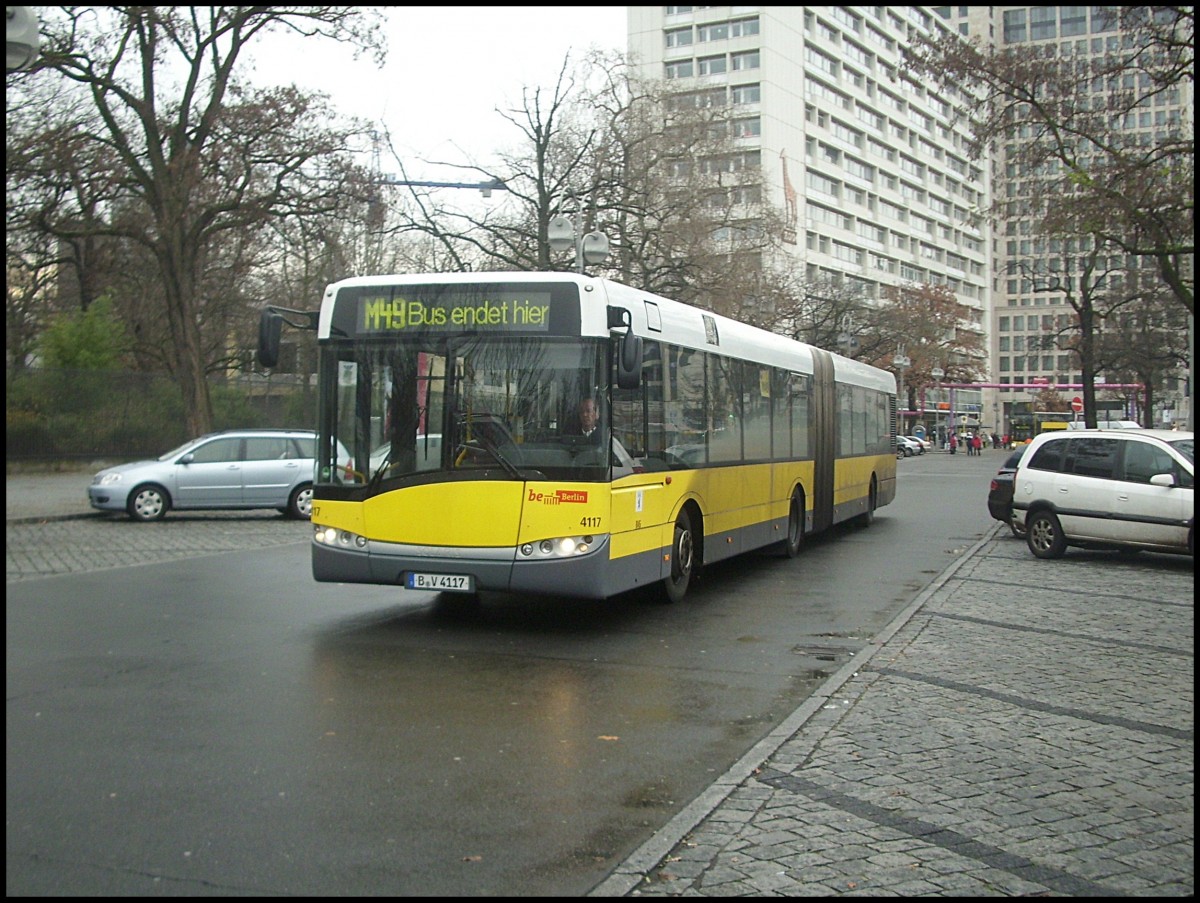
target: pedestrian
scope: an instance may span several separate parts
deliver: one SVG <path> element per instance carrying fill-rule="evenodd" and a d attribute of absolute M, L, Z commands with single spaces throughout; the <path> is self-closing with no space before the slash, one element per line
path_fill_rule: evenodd
<path fill-rule="evenodd" d="M 950 433 L 948 441 L 950 454 L 952 455 L 956 454 L 957 438 L 956 434 Z"/>

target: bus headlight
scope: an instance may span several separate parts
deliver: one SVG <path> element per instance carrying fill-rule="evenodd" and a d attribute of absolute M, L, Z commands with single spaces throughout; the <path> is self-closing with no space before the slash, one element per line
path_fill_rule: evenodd
<path fill-rule="evenodd" d="M 314 541 L 320 544 L 330 546 L 338 546 L 346 548 L 353 546 L 359 549 L 365 549 L 368 544 L 367 538 L 352 532 L 316 524 L 314 524 Z"/>
<path fill-rule="evenodd" d="M 597 538 L 591 534 L 581 536 L 569 536 L 544 539 L 536 543 L 525 543 L 520 546 L 518 551 L 521 558 L 534 559 L 562 558 L 589 553 Z"/>

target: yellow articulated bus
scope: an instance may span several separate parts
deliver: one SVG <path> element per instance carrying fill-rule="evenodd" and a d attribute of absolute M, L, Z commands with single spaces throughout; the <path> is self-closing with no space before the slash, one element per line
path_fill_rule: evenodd
<path fill-rule="evenodd" d="M 328 286 L 319 313 L 270 307 L 263 311 L 258 356 L 266 367 L 276 363 L 281 322 L 318 330 L 319 451 L 313 489 L 312 573 L 317 581 L 395 585 L 411 589 L 469 593 L 485 590 L 548 593 L 600 599 L 641 586 L 660 584 L 668 600 L 681 600 L 700 566 L 766 546 L 795 557 L 807 535 L 852 518 L 865 525 L 896 495 L 895 382 L 891 373 L 614 281 L 564 273 L 457 273 L 350 278 Z"/>

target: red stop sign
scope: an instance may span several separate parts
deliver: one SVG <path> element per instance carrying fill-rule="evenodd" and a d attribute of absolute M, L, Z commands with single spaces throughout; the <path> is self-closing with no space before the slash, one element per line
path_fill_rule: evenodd
<path fill-rule="evenodd" d="M 1071 400 L 1071 409 L 1075 412 L 1082 412 L 1084 407 L 1083 400 L 1077 396 Z"/>

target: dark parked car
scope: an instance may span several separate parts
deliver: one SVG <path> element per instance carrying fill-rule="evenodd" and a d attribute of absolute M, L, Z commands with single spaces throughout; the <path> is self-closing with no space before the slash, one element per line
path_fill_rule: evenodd
<path fill-rule="evenodd" d="M 1013 521 L 1012 506 L 1014 486 L 1014 475 L 1017 465 L 1028 446 L 1020 445 L 1006 458 L 996 475 L 991 480 L 988 497 L 988 508 L 992 517 L 1006 523 L 1015 536 L 1021 537 L 1025 535 L 1024 528 Z"/>

